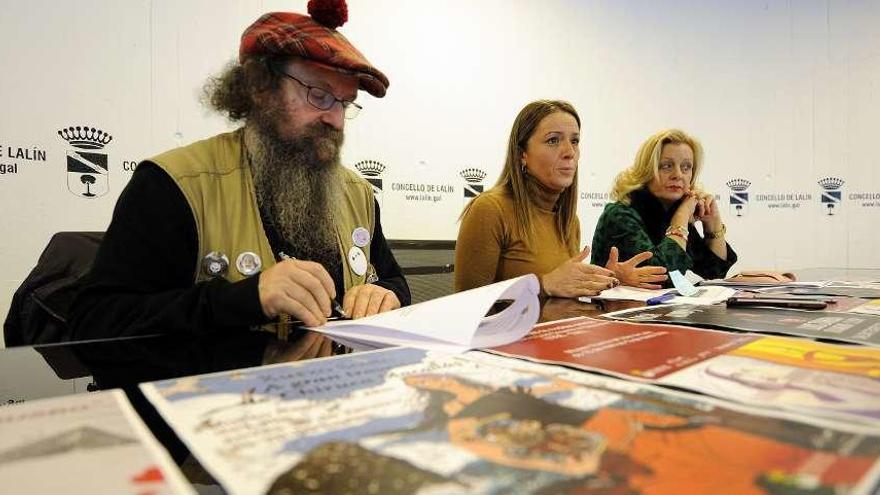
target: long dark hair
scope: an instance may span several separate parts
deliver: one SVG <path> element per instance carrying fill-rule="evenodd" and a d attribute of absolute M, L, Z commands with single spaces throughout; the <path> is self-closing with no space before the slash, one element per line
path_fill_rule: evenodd
<path fill-rule="evenodd" d="M 532 238 L 531 222 L 534 214 L 535 205 L 530 198 L 530 182 L 521 165 L 521 158 L 529 140 L 542 120 L 549 115 L 558 112 L 565 112 L 574 117 L 580 129 L 581 121 L 575 108 L 569 102 L 558 100 L 538 100 L 528 104 L 519 112 L 512 126 L 508 142 L 507 153 L 503 170 L 493 189 L 502 189 L 512 195 L 516 218 L 516 228 L 521 238 L 534 247 L 537 240 Z M 578 174 L 576 170 L 572 184 L 562 192 L 558 201 L 558 212 L 556 216 L 556 226 L 561 239 L 573 256 L 579 249 L 579 240 L 575 233 L 580 231 L 577 224 L 577 182 Z M 467 213 L 470 203 L 465 209 L 462 216 Z"/>

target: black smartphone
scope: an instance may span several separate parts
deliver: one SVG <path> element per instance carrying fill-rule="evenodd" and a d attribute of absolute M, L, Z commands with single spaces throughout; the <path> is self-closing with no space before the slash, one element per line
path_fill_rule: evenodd
<path fill-rule="evenodd" d="M 727 300 L 727 306 L 768 306 L 784 308 L 805 309 L 814 309 L 812 310 L 824 309 L 827 307 L 827 303 L 823 301 L 811 300 L 804 300 L 777 298 L 743 297 L 745 298 L 736 297 L 732 297 Z"/>

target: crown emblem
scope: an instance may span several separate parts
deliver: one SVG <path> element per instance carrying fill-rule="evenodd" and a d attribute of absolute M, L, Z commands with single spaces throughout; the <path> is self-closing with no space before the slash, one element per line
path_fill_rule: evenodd
<path fill-rule="evenodd" d="M 460 171 L 460 176 L 465 179 L 466 182 L 471 183 L 480 183 L 487 176 L 486 172 L 476 168 L 467 168 Z"/>
<path fill-rule="evenodd" d="M 113 138 L 109 133 L 93 127 L 79 126 L 70 126 L 70 127 L 59 130 L 58 135 L 75 147 L 81 149 L 101 149 L 107 144 L 111 142 Z"/>
<path fill-rule="evenodd" d="M 824 190 L 831 191 L 837 190 L 841 188 L 845 182 L 843 179 L 835 177 L 827 177 L 818 181 L 818 183 Z"/>
<path fill-rule="evenodd" d="M 729 188 L 735 191 L 741 192 L 746 190 L 751 184 L 751 182 L 747 180 L 743 179 L 732 179 L 725 183 Z"/>
<path fill-rule="evenodd" d="M 362 160 L 354 165 L 359 172 L 365 176 L 372 177 L 376 177 L 380 175 L 386 169 L 385 165 L 377 161 L 371 160 Z"/>

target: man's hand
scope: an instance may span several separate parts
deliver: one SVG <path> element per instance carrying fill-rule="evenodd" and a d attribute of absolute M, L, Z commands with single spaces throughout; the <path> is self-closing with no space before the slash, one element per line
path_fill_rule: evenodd
<path fill-rule="evenodd" d="M 360 318 L 400 308 L 401 304 L 394 292 L 377 285 L 371 284 L 366 284 L 353 287 L 346 292 L 343 301 L 343 308 L 347 315 L 353 319 Z"/>
<path fill-rule="evenodd" d="M 590 254 L 590 247 L 585 247 L 583 251 L 558 267 L 551 272 L 543 275 L 541 279 L 544 292 L 553 297 L 569 297 L 590 296 L 597 295 L 603 290 L 616 286 L 620 283 L 614 277 L 613 272 L 605 268 L 583 262 Z"/>
<path fill-rule="evenodd" d="M 612 247 L 609 254 L 609 258 L 605 267 L 614 272 L 616 276 L 621 282 L 624 285 L 648 289 L 659 289 L 663 287 L 655 283 L 662 282 L 668 279 L 666 268 L 661 266 L 652 266 L 636 267 L 641 263 L 651 258 L 653 255 L 649 250 L 638 254 L 624 262 L 618 262 L 619 252 L 616 247 Z"/>
<path fill-rule="evenodd" d="M 285 259 L 259 275 L 259 296 L 262 309 L 265 315 L 271 318 L 284 313 L 302 321 L 305 326 L 320 326 L 325 324 L 331 311 L 331 300 L 335 297 L 336 293 L 332 279 L 324 267 L 317 263 L 301 260 Z"/>

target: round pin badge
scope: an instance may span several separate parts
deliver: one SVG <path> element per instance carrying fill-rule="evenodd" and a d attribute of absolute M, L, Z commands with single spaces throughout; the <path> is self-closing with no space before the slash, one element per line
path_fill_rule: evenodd
<path fill-rule="evenodd" d="M 229 265 L 229 258 L 224 254 L 219 252 L 213 251 L 204 256 L 202 263 L 202 269 L 205 275 L 212 277 L 222 277 L 227 273 Z"/>
<path fill-rule="evenodd" d="M 348 260 L 351 271 L 358 276 L 362 276 L 366 273 L 368 265 L 365 253 L 358 246 L 352 246 L 348 253 Z"/>
<path fill-rule="evenodd" d="M 357 247 L 363 248 L 369 244 L 370 240 L 370 233 L 366 228 L 362 227 L 358 227 L 353 230 L 352 235 L 352 239 L 354 243 Z"/>
<path fill-rule="evenodd" d="M 244 252 L 239 254 L 236 260 L 236 267 L 239 272 L 240 273 L 245 276 L 251 276 L 259 272 L 262 266 L 261 258 L 256 253 L 250 252 Z"/>
<path fill-rule="evenodd" d="M 379 278 L 374 267 L 371 264 L 368 269 L 368 273 L 365 281 L 367 284 L 371 284 L 379 280 Z"/>

